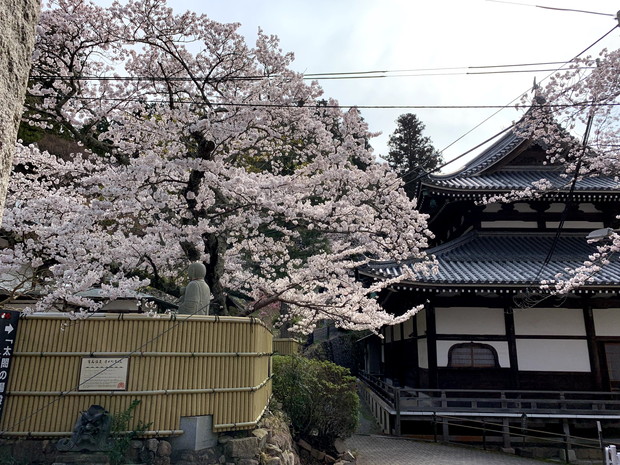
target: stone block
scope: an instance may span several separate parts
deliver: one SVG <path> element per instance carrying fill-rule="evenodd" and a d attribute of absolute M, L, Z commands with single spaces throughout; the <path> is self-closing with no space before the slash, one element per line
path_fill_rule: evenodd
<path fill-rule="evenodd" d="M 340 438 L 337 438 L 334 442 L 334 447 L 338 454 L 343 454 L 347 449 L 344 440 Z"/>
<path fill-rule="evenodd" d="M 152 452 L 156 452 L 158 448 L 159 442 L 157 439 L 152 438 L 145 441 L 144 444 L 145 449 Z"/>
<path fill-rule="evenodd" d="M 282 465 L 282 462 L 280 458 L 278 457 L 270 457 L 265 462 L 264 461 L 265 465 Z"/>
<path fill-rule="evenodd" d="M 226 445 L 226 449 L 229 456 L 234 458 L 249 459 L 258 456 L 259 452 L 259 439 L 256 437 L 249 437 L 245 438 L 241 438 L 231 439 Z"/>
<path fill-rule="evenodd" d="M 311 452 L 311 456 L 317 460 L 321 461 L 323 460 L 325 456 L 325 452 L 313 448 Z"/>
<path fill-rule="evenodd" d="M 211 414 L 206 416 L 181 417 L 180 422 L 180 428 L 185 432 L 180 436 L 170 439 L 170 444 L 174 450 L 191 450 L 196 451 L 216 446 L 218 442 L 218 435 L 214 433 L 212 427 L 213 423 Z"/>
<path fill-rule="evenodd" d="M 283 452 L 282 451 L 277 445 L 273 444 L 267 444 L 262 448 L 261 448 L 266 454 L 272 456 L 279 455 Z"/>
<path fill-rule="evenodd" d="M 295 465 L 296 461 L 295 463 L 296 456 L 293 452 L 289 451 L 284 451 L 283 453 L 282 451 L 283 464 L 286 465 Z"/>
<path fill-rule="evenodd" d="M 281 431 L 272 431 L 272 433 L 268 439 L 268 443 L 274 444 L 278 446 L 281 450 L 291 449 L 293 441 L 289 433 Z"/>
<path fill-rule="evenodd" d="M 269 434 L 268 430 L 261 428 L 259 428 L 252 431 L 252 435 L 258 438 L 259 440 L 259 448 L 264 448 L 268 438 Z"/>
<path fill-rule="evenodd" d="M 356 459 L 355 458 L 352 453 L 348 450 L 341 454 L 340 459 L 344 461 L 351 462 L 355 462 Z"/>
<path fill-rule="evenodd" d="M 157 455 L 161 457 L 168 457 L 170 456 L 172 452 L 172 448 L 171 444 L 167 441 L 163 440 L 160 440 L 157 449 Z"/>

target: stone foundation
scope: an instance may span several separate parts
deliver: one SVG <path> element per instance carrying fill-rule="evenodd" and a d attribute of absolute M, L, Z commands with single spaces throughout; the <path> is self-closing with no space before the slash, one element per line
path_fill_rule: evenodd
<path fill-rule="evenodd" d="M 261 421 L 259 427 L 249 432 L 236 432 L 228 434 L 220 434 L 215 445 L 199 450 L 174 448 L 168 440 L 155 438 L 133 440 L 126 454 L 127 463 L 150 465 L 300 465 L 300 461 L 285 418 L 282 413 L 267 413 Z M 61 452 L 56 450 L 56 440 L 19 439 L 21 440 L 0 440 L 0 457 L 13 457 L 16 463 L 32 465 L 110 465 L 110 460 L 105 452 Z"/>

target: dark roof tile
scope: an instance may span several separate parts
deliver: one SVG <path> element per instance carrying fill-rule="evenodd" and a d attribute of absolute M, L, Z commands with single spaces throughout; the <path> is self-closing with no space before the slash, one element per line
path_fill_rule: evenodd
<path fill-rule="evenodd" d="M 455 286 L 475 284 L 484 285 L 526 285 L 544 280 L 552 279 L 558 274 L 582 265 L 589 255 L 596 251 L 595 245 L 587 243 L 585 235 L 565 234 L 559 237 L 552 256 L 547 265 L 543 266 L 549 252 L 553 248 L 554 234 L 530 233 L 481 233 L 471 232 L 458 239 L 429 250 L 428 253 L 435 256 L 439 265 L 439 272 L 435 275 L 428 277 L 421 276 L 413 282 L 423 285 L 451 285 Z M 613 261 L 594 276 L 591 285 L 596 286 L 620 285 L 620 261 Z M 368 274 L 378 276 L 394 276 L 402 273 L 402 266 L 409 265 L 395 263 L 369 264 L 362 272 Z"/>

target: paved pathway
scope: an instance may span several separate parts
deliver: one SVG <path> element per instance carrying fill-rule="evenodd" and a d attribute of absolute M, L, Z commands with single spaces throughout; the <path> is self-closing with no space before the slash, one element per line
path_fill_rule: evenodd
<path fill-rule="evenodd" d="M 501 453 L 456 446 L 445 445 L 429 442 L 375 435 L 364 435 L 356 434 L 346 441 L 347 447 L 357 453 L 358 458 L 357 465 L 541 465 L 545 462 L 532 459 L 524 458 Z"/>

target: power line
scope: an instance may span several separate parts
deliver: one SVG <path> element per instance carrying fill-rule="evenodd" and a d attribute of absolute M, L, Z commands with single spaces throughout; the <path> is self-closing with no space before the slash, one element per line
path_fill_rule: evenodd
<path fill-rule="evenodd" d="M 486 0 L 489 2 L 509 4 L 517 5 L 522 6 L 526 6 L 552 10 L 568 12 L 573 12 L 589 14 L 600 15 L 605 16 L 616 17 L 616 15 L 607 13 L 597 12 L 585 10 L 573 9 L 562 8 L 531 4 L 502 0 Z"/>
<path fill-rule="evenodd" d="M 618 26 L 617 24 L 606 33 L 583 50 L 577 54 L 570 60 L 561 64 L 559 68 L 545 76 L 540 82 L 542 82 L 546 80 L 554 74 L 559 71 L 567 64 L 574 61 L 601 41 L 614 31 Z M 468 135 L 503 110 L 503 107 L 490 115 L 468 131 L 456 139 L 447 146 L 442 149 L 439 153 L 442 153 L 450 147 Z M 527 89 L 511 100 L 505 107 L 506 108 L 510 107 L 516 101 L 528 93 L 530 89 Z"/>
<path fill-rule="evenodd" d="M 428 175 L 438 171 L 457 160 L 470 153 L 474 150 L 480 147 L 514 126 L 515 125 L 511 125 L 480 144 L 445 163 L 431 170 L 422 173 L 411 180 L 405 182 L 404 185 L 417 181 Z M 459 137 L 439 152 L 441 154 L 448 148 L 465 137 L 504 109 L 511 107 L 514 102 L 524 96 L 530 90 L 528 89 L 510 101 L 508 104 L 501 107 L 497 110 L 464 134 Z M 567 64 L 575 60 L 597 44 L 606 37 L 618 27 L 616 24 L 615 26 L 567 62 L 563 62 L 558 69 L 544 77 L 541 82 L 547 79 L 555 73 L 563 68 Z M 414 174 L 415 170 L 411 170 L 398 176 L 402 178 L 410 174 Z M 544 107 L 549 108 L 558 108 L 559 105 L 545 104 Z M 599 106 L 603 106 L 600 104 L 590 104 L 589 107 Z M 530 107 L 540 106 L 535 104 Z M 619 104 L 613 104 L 616 106 Z"/>
<path fill-rule="evenodd" d="M 514 105 L 360 105 L 330 104 L 318 102 L 311 104 L 306 104 L 305 102 L 279 103 L 267 103 L 257 102 L 253 103 L 243 102 L 213 102 L 212 105 L 218 107 L 244 107 L 267 108 L 313 108 L 317 109 L 326 108 L 389 109 L 497 109 L 514 108 Z M 68 96 L 61 96 L 60 98 L 71 100 L 103 101 L 151 104 L 170 104 L 170 100 L 141 99 L 136 97 L 130 98 L 94 97 Z M 601 107 L 616 106 L 620 106 L 620 102 L 605 102 L 601 103 L 589 102 L 581 102 L 579 103 L 553 104 L 548 104 L 542 105 L 547 108 Z M 179 100 L 174 100 L 173 104 L 205 105 L 205 101 Z M 42 95 L 26 94 L 31 97 L 50 97 L 50 95 Z M 541 105 L 532 105 L 533 108 Z"/>
<path fill-rule="evenodd" d="M 443 76 L 483 75 L 510 74 L 545 72 L 553 72 L 556 70 L 547 68 L 545 69 L 510 70 L 492 71 L 467 71 L 459 72 L 427 73 L 427 72 L 415 74 L 404 74 L 382 75 L 370 75 L 366 76 L 362 75 L 352 75 L 312 78 L 318 80 L 334 80 L 357 79 L 397 78 L 412 77 L 424 77 L 428 76 L 432 77 Z M 580 67 L 576 69 L 594 69 L 594 67 Z M 304 79 L 308 79 L 305 76 Z"/>
<path fill-rule="evenodd" d="M 338 80 L 361 79 L 374 79 L 416 77 L 459 76 L 470 75 L 518 74 L 555 71 L 555 69 L 545 68 L 523 69 L 513 69 L 497 70 L 499 68 L 532 66 L 531 64 L 516 64 L 514 65 L 499 65 L 464 67 L 430 68 L 425 68 L 409 70 L 385 71 L 368 71 L 303 74 L 303 80 Z M 250 75 L 246 76 L 233 76 L 222 78 L 206 77 L 202 78 L 149 76 L 78 76 L 56 75 L 34 75 L 29 78 L 33 81 L 58 80 L 63 81 L 136 82 L 198 82 L 202 83 L 209 82 L 217 83 L 224 82 L 272 80 L 280 78 L 287 79 L 279 75 L 271 76 Z M 556 64 L 566 64 L 566 62 L 546 62 L 539 65 L 546 66 Z M 594 69 L 585 66 L 577 69 Z M 481 71 L 486 68 L 490 71 Z"/>
<path fill-rule="evenodd" d="M 426 171 L 420 174 L 413 179 L 407 181 L 402 185 L 407 185 L 410 183 L 415 182 L 425 177 L 434 172 L 439 171 L 443 168 L 452 163 L 469 154 L 473 151 L 481 147 L 492 140 L 498 137 L 504 133 L 512 129 L 515 125 L 511 125 L 488 138 L 474 147 L 464 152 L 458 156 L 443 164 L 431 170 Z M 398 177 L 404 178 L 403 177 L 413 173 L 415 171 L 410 171 Z"/>
<path fill-rule="evenodd" d="M 370 74 L 391 73 L 405 73 L 431 71 L 441 71 L 465 69 L 481 69 L 504 68 L 514 67 L 537 66 L 542 66 L 564 64 L 564 61 L 548 61 L 546 62 L 540 62 L 524 63 L 510 64 L 467 66 L 438 67 L 428 68 L 418 68 L 394 70 L 355 71 L 347 72 L 335 72 L 313 73 L 304 73 L 304 76 L 310 77 L 319 76 L 344 75 Z"/>

